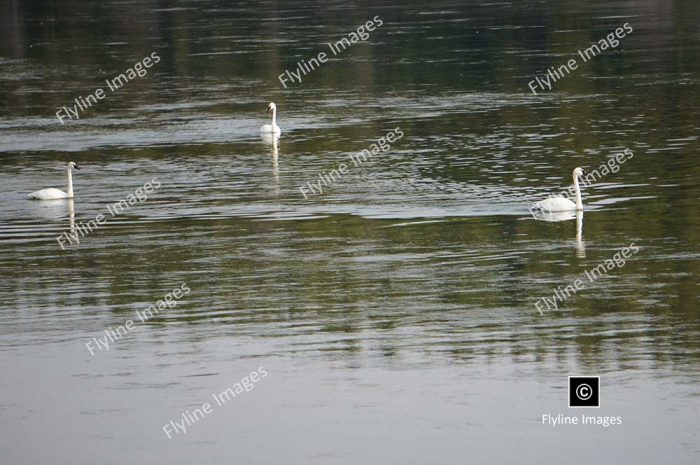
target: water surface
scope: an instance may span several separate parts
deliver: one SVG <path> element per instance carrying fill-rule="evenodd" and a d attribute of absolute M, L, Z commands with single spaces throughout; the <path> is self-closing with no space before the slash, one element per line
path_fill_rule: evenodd
<path fill-rule="evenodd" d="M 5 374 L 0 382 L 0 455 L 3 463 L 176 463 L 464 463 L 532 463 L 565 457 L 568 463 L 697 463 L 700 365 L 698 157 L 698 6 L 692 2 L 533 2 L 420 2 L 262 3 L 194 2 L 13 2 L 2 7 L 0 146 L 0 366 Z M 635 157 L 585 190 L 580 238 L 575 221 L 535 221 L 528 205 L 568 186 L 574 166 L 593 170 L 627 147 Z M 624 423 L 610 428 L 542 426 L 541 414 L 581 414 L 567 409 L 567 375 L 590 374 L 602 376 L 601 408 L 587 414 L 623 417 Z M 593 59 L 547 91 L 534 96 L 527 83 L 627 22 L 635 29 L 617 48 Z M 384 22 L 370 37 L 285 90 L 276 78 L 376 15 Z M 270 373 L 254 387 L 169 441 L 160 428 L 262 366 Z M 60 124 L 54 113 L 155 51 L 162 61 L 73 120 Z M 398 126 L 406 136 L 320 194 L 304 199 L 299 190 Z M 192 290 L 175 308 L 165 311 L 94 356 L 84 347 L 184 283 Z M 87 222 L 155 177 L 162 185 L 147 198 L 63 251 L 55 238 L 76 223 Z M 640 250 L 623 265 L 541 316 L 534 302 L 573 282 L 633 242 Z M 25 194 L 43 187 L 64 187 L 64 163 L 76 161 L 74 202 L 30 202 Z M 268 101 L 276 101 L 283 136 L 275 145 L 258 134 Z"/>

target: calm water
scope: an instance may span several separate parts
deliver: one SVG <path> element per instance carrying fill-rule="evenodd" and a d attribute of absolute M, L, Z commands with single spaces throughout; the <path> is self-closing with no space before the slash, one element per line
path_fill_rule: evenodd
<path fill-rule="evenodd" d="M 699 175 L 700 4 L 692 1 L 500 2 L 351 2 L 240 3 L 184 0 L 176 2 L 5 2 L 0 9 L 0 274 L 0 462 L 72 464 L 298 463 L 371 464 L 541 463 L 698 463 L 700 423 Z M 584 191 L 585 210 L 577 239 L 577 221 L 535 221 L 527 206 L 569 185 L 574 166 L 592 170 L 627 147 L 635 157 Z M 303 199 L 298 187 L 337 166 L 397 126 L 406 134 L 390 150 L 351 171 L 323 194 Z M 535 96 L 527 84 L 627 22 L 635 29 L 621 43 Z M 357 44 L 285 90 L 276 76 L 323 51 L 377 14 L 384 22 L 365 43 Z M 156 176 L 162 186 L 147 199 L 62 251 L 55 238 L 74 223 L 87 222 Z M 162 61 L 63 126 L 54 114 L 155 51 Z M 130 318 L 184 282 L 192 290 L 182 300 L 92 357 L 84 344 Z M 161 428 L 262 366 L 269 376 L 169 440 Z M 640 248 L 625 264 L 540 316 L 534 302 L 581 277 L 632 242 Z M 567 375 L 601 375 L 601 409 L 584 411 L 567 409 Z M 65 187 L 65 163 L 71 159 L 82 167 L 74 173 L 75 202 L 31 202 L 25 194 L 44 187 Z M 623 425 L 553 427 L 541 424 L 542 414 L 622 416 Z M 258 135 L 268 101 L 276 101 L 283 133 L 276 145 Z"/>

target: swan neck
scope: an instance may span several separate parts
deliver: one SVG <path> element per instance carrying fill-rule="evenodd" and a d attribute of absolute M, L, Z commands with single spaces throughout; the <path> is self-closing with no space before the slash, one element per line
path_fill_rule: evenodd
<path fill-rule="evenodd" d="M 273 108 L 272 111 L 272 127 L 276 126 L 276 108 Z"/>
<path fill-rule="evenodd" d="M 72 174 L 72 170 L 68 167 L 67 174 L 67 182 L 68 180 L 67 193 L 68 197 L 73 197 L 73 191 Z"/>
<path fill-rule="evenodd" d="M 575 174 L 573 177 L 574 187 L 575 187 L 576 201 L 576 206 L 577 210 L 583 210 L 583 207 L 581 193 L 578 178 Z"/>

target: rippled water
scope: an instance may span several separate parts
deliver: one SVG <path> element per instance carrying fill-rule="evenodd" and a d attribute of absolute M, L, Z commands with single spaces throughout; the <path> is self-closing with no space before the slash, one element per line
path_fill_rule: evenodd
<path fill-rule="evenodd" d="M 700 364 L 698 158 L 698 6 L 689 2 L 598 2 L 582 5 L 537 1 L 488 3 L 344 2 L 331 5 L 178 1 L 167 8 L 156 2 L 52 2 L 43 7 L 24 1 L 2 6 L 0 62 L 0 272 L 1 463 L 9 463 L 383 463 L 534 463 L 540 461 L 697 464 Z M 573 167 L 596 168 L 627 147 L 635 157 L 582 192 L 586 210 L 581 220 L 537 221 L 527 212 L 530 204 L 569 186 Z M 579 414 L 567 408 L 567 375 L 601 375 L 601 407 L 594 414 L 624 417 L 615 427 L 543 426 L 542 414 Z M 595 58 L 545 92 L 533 96 L 527 83 L 628 21 L 635 29 L 616 49 Z M 385 22 L 370 37 L 285 90 L 276 77 L 376 15 Z M 163 61 L 74 120 L 59 124 L 54 113 L 156 50 Z M 160 428 L 199 406 L 262 365 L 270 373 L 253 388 L 169 440 Z M 92 357 L 84 344 L 126 321 L 184 282 L 192 291 L 180 301 Z M 319 194 L 305 199 L 298 188 L 339 165 L 398 126 L 405 136 Z M 55 237 L 93 218 L 155 177 L 162 185 L 147 198 L 62 251 Z M 541 316 L 534 305 L 633 243 L 640 249 L 624 264 Z M 74 202 L 32 202 L 25 194 L 44 187 L 64 187 L 66 161 L 76 161 Z M 258 135 L 268 101 L 276 101 L 283 135 L 276 144 Z"/>

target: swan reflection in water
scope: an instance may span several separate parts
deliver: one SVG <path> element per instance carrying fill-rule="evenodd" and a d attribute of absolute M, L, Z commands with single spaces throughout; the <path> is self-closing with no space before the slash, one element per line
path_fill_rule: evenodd
<path fill-rule="evenodd" d="M 69 221 L 69 230 L 62 230 L 56 239 L 60 247 L 65 250 L 66 246 L 76 245 L 80 245 L 80 238 L 81 234 L 76 226 L 75 219 L 74 199 L 68 198 L 65 203 L 67 204 Z"/>
<path fill-rule="evenodd" d="M 74 200 L 71 198 L 67 200 L 69 216 L 70 232 L 72 237 L 75 238 L 76 245 L 79 245 L 79 235 L 76 230 L 75 217 Z"/>
<path fill-rule="evenodd" d="M 61 199 L 46 200 L 39 202 L 28 202 L 30 214 L 53 224 L 59 224 L 59 230 L 57 236 L 64 237 L 64 245 L 78 245 L 80 236 L 75 221 L 75 207 L 73 198 L 65 198 Z M 62 224 L 67 215 L 69 222 L 69 230 Z M 68 236 L 70 234 L 70 242 Z"/>
<path fill-rule="evenodd" d="M 275 184 L 275 193 L 279 195 L 279 175 L 278 152 L 278 144 L 280 136 L 279 134 L 271 133 L 261 133 L 261 139 L 267 144 L 272 145 L 272 173 L 274 178 Z"/>
<path fill-rule="evenodd" d="M 533 214 L 534 219 L 539 221 L 554 222 L 559 222 L 571 220 L 575 218 L 576 220 L 576 246 L 575 244 L 577 258 L 585 258 L 586 255 L 585 250 L 585 243 L 583 240 L 583 210 L 577 210 L 575 211 L 543 212 Z"/>

